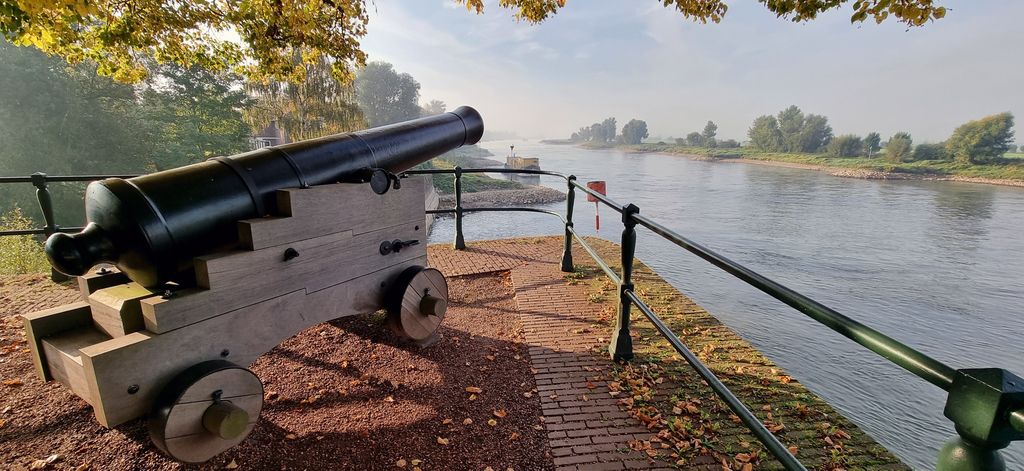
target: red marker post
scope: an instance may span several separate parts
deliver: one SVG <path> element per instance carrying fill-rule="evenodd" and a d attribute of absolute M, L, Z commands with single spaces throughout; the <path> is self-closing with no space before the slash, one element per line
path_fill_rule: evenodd
<path fill-rule="evenodd" d="M 591 181 L 587 183 L 587 187 L 595 192 L 599 193 L 602 195 L 606 195 L 606 185 L 605 181 Z M 587 198 L 588 202 L 595 202 L 595 228 L 598 232 L 600 229 L 599 206 L 600 208 L 599 200 L 594 196 L 588 193 Z"/>

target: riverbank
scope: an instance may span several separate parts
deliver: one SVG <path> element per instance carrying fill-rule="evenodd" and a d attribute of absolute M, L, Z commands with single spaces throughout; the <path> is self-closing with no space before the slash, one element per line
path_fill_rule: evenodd
<path fill-rule="evenodd" d="M 685 157 L 696 160 L 730 163 L 742 163 L 820 171 L 836 177 L 878 180 L 915 180 L 960 182 L 1019 187 L 1024 187 L 1024 160 L 1006 159 L 1000 163 L 977 165 L 968 165 L 947 161 L 922 161 L 894 163 L 878 158 L 846 158 L 832 157 L 822 154 L 797 154 L 767 153 L 747 148 L 711 149 L 663 144 L 616 145 L 597 145 L 586 143 L 578 146 L 585 149 L 615 149 L 630 153 L 649 153 Z"/>

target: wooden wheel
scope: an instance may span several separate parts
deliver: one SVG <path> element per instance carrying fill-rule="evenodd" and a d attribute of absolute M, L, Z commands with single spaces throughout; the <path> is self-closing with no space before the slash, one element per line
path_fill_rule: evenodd
<path fill-rule="evenodd" d="M 164 388 L 154 405 L 154 413 L 149 422 L 150 438 L 156 446 L 175 459 L 190 463 L 205 462 L 220 453 L 242 442 L 252 431 L 259 417 L 263 404 L 263 386 L 257 376 L 247 369 L 223 360 L 212 360 L 195 365 L 177 376 Z"/>
<path fill-rule="evenodd" d="M 396 334 L 418 341 L 423 341 L 432 337 L 441 323 L 447 310 L 448 292 L 447 283 L 442 273 L 436 269 L 415 266 L 406 269 L 397 279 L 388 294 L 387 305 L 389 325 Z"/>

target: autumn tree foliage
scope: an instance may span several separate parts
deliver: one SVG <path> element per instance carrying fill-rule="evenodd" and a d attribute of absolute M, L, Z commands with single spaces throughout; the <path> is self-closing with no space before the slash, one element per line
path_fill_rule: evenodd
<path fill-rule="evenodd" d="M 97 63 L 97 72 L 124 82 L 138 82 L 147 75 L 146 57 L 187 67 L 198 66 L 215 72 L 234 71 L 251 80 L 272 79 L 297 82 L 306 80 L 304 64 L 327 59 L 338 79 L 348 83 L 367 58 L 359 43 L 367 31 L 369 1 L 365 0 L 309 0 L 298 2 L 271 0 L 62 0 L 0 0 L 0 34 L 19 45 L 30 45 L 74 63 L 89 61 Z M 822 12 L 852 6 L 851 22 L 862 22 L 869 19 L 879 22 L 892 18 L 911 27 L 944 17 L 947 11 L 934 0 L 799 0 L 777 1 L 760 0 L 768 10 L 783 18 L 799 22 L 813 20 Z M 722 21 L 728 9 L 727 0 L 657 0 L 685 17 L 702 23 Z M 566 6 L 566 0 L 498 0 L 499 6 L 513 11 L 518 19 L 539 24 Z M 483 13 L 485 0 L 456 0 L 471 11 Z M 292 60 L 293 51 L 302 51 L 301 65 Z"/>

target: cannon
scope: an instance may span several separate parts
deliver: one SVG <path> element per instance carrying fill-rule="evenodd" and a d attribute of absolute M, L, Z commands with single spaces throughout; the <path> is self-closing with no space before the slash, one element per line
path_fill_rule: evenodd
<path fill-rule="evenodd" d="M 457 147 L 475 143 L 482 137 L 483 121 L 474 109 L 462 106 L 453 112 L 357 132 L 267 148 L 129 179 L 109 179 L 92 183 L 86 191 L 87 226 L 77 235 L 54 234 L 45 249 L 55 269 L 77 277 L 82 301 L 22 316 L 38 377 L 58 381 L 92 406 L 98 423 L 110 428 L 145 416 L 153 443 L 171 457 L 184 462 L 203 462 L 244 441 L 257 424 L 264 401 L 262 382 L 248 367 L 256 358 L 305 328 L 340 317 L 386 310 L 390 327 L 397 335 L 423 347 L 435 342 L 447 308 L 448 288 L 442 272 L 426 266 L 424 199 L 430 182 L 422 177 L 400 179 L 396 174 Z"/>

